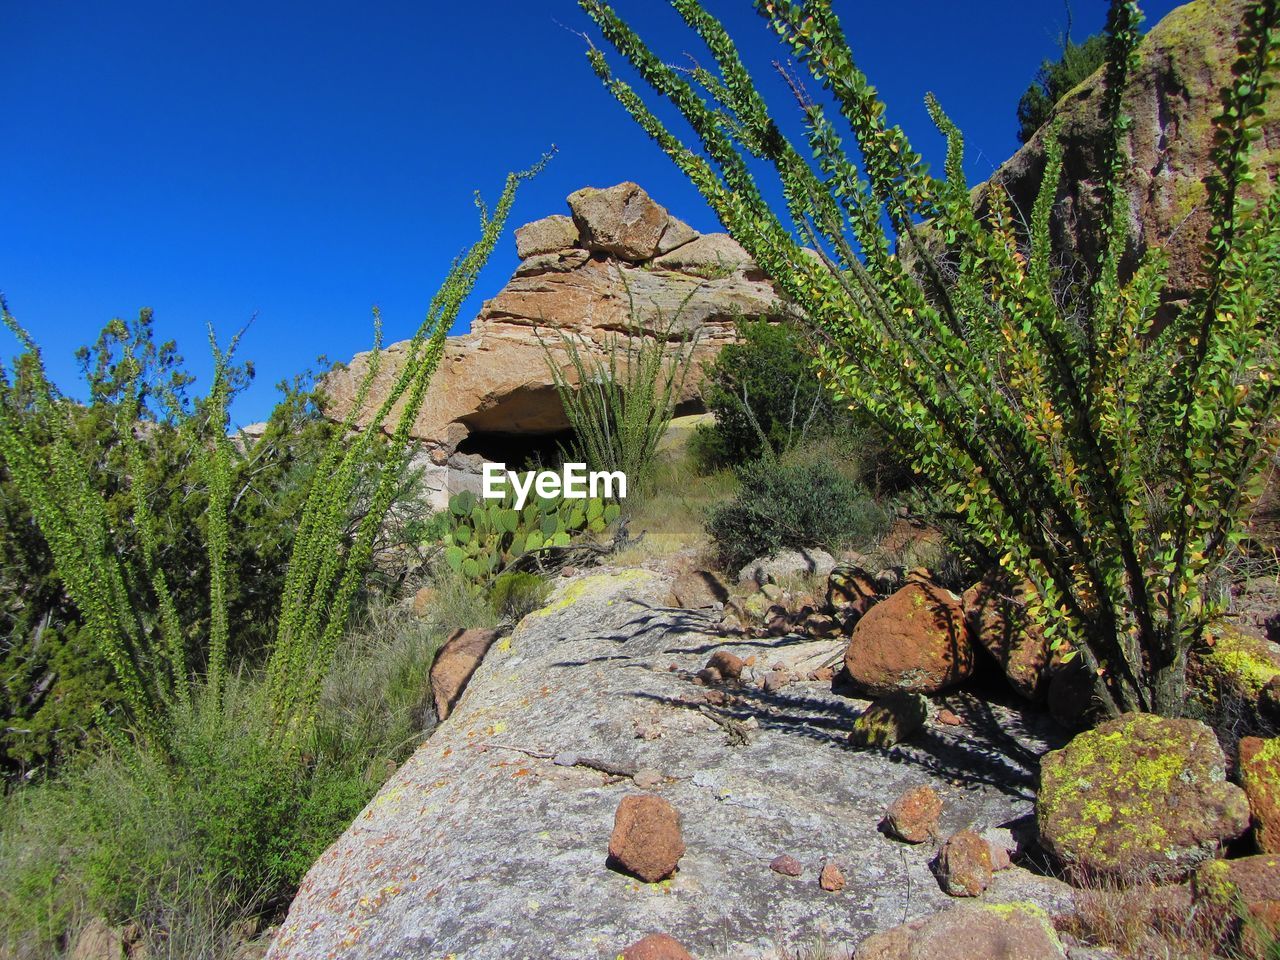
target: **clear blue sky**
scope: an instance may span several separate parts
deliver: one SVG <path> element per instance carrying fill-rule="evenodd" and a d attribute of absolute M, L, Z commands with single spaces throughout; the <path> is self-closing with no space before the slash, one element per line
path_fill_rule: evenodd
<path fill-rule="evenodd" d="M 16 316 L 36 334 L 64 388 L 75 378 L 71 353 L 111 318 L 153 306 L 160 334 L 175 338 L 197 374 L 209 370 L 204 327 L 211 321 L 225 337 L 256 316 L 241 352 L 258 364 L 259 380 L 233 412 L 241 424 L 264 417 L 274 400 L 274 384 L 324 354 L 343 360 L 371 343 L 370 307 L 380 305 L 389 341 L 410 335 L 450 260 L 476 236 L 473 190 L 495 199 L 506 170 L 527 166 L 554 143 L 559 155 L 519 199 L 510 227 L 565 209 L 563 197 L 579 187 L 635 180 L 678 215 L 703 231 L 718 227 L 698 195 L 598 84 L 584 57 L 586 20 L 572 0 L 472 0 L 466 3 L 220 2 L 0 0 L 0 108 L 6 143 L 0 154 L 0 286 Z M 1052 54 L 1066 18 L 1061 0 L 903 0 L 890 4 L 836 0 L 859 60 L 888 103 L 891 115 L 932 159 L 940 156 L 921 98 L 932 89 L 967 134 L 970 180 L 983 179 L 1016 148 L 1014 106 L 1041 59 Z M 698 47 L 673 12 L 658 0 L 618 0 L 615 6 L 672 60 Z M 748 0 L 708 0 L 762 72 L 782 52 Z M 460 319 L 462 330 L 516 267 L 514 243 L 508 232 Z M 1075 37 L 1100 29 L 1107 5 L 1101 0 L 1075 0 Z M 1149 25 L 1177 4 L 1146 3 Z"/>

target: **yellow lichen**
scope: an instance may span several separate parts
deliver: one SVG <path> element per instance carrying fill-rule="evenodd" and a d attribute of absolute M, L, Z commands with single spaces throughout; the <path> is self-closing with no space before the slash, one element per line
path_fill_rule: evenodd
<path fill-rule="evenodd" d="M 654 579 L 655 575 L 648 571 L 640 569 L 630 569 L 609 573 L 592 575 L 572 582 L 555 595 L 548 604 L 529 615 L 533 617 L 547 617 L 554 613 L 567 608 L 591 595 L 604 592 L 610 588 L 623 584 L 644 582 Z"/>
<path fill-rule="evenodd" d="M 1231 685 L 1250 697 L 1256 697 L 1264 686 L 1273 678 L 1280 674 L 1280 666 L 1264 641 L 1232 629 L 1224 629 L 1216 637 L 1213 646 L 1201 654 L 1200 659 L 1204 665 L 1215 678 Z"/>

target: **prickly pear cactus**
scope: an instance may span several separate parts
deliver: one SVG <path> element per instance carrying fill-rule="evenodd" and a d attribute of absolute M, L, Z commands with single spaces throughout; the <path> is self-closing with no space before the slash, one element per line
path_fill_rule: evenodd
<path fill-rule="evenodd" d="M 450 498 L 448 513 L 451 524 L 444 541 L 444 560 L 452 570 L 477 584 L 488 582 L 513 561 L 523 555 L 553 547 L 568 547 L 576 536 L 604 533 L 620 516 L 620 505 L 599 499 L 575 500 L 534 497 L 520 510 L 516 510 L 512 501 L 481 500 L 469 491 L 463 491 Z"/>

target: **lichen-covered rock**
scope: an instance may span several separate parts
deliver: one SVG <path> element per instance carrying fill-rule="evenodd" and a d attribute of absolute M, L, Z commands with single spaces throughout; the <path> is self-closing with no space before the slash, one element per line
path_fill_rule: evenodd
<path fill-rule="evenodd" d="M 691 954 L 675 939 L 665 934 L 651 934 L 634 943 L 622 951 L 621 956 L 622 960 L 694 960 Z"/>
<path fill-rule="evenodd" d="M 1231 83 L 1246 0 L 1199 0 L 1177 7 L 1147 33 L 1138 50 L 1138 62 L 1124 94 L 1123 111 L 1130 118 L 1125 146 L 1131 162 L 1125 180 L 1129 195 L 1128 220 L 1136 249 L 1162 249 L 1169 259 L 1166 301 L 1186 299 L 1201 275 L 1202 251 L 1210 220 L 1203 180 L 1212 171 L 1213 119 L 1220 110 L 1220 90 Z M 1083 263 L 1096 263 L 1104 217 L 1098 179 L 1101 173 L 1103 76 L 1101 69 L 1065 96 L 1053 112 L 1061 125 L 1056 132 L 1064 148 L 1062 184 L 1053 211 L 1053 237 L 1064 246 L 1066 255 Z M 1016 209 L 1030 210 L 1043 179 L 1045 142 L 1051 130 L 1047 124 L 998 170 L 990 183 L 1008 191 Z M 1280 141 L 1280 100 L 1270 99 L 1258 129 L 1260 141 L 1249 157 L 1261 184 L 1268 183 L 1276 166 L 1276 148 Z M 978 190 L 980 208 L 992 192 L 989 187 Z"/>
<path fill-rule="evenodd" d="M 1242 790 L 1225 779 L 1225 758 L 1212 731 L 1199 721 L 1167 719 L 1147 714 L 1127 714 L 1076 737 L 1070 744 L 1043 757 L 1036 810 L 1042 845 L 1070 871 L 1078 875 L 1130 881 L 1152 878 L 1170 879 L 1185 876 L 1192 867 L 1214 855 L 1223 844 L 1241 835 L 1249 827 L 1249 805 Z"/>
<path fill-rule="evenodd" d="M 949 837 L 943 846 L 937 858 L 936 873 L 944 891 L 954 897 L 978 897 L 991 885 L 994 871 L 990 846 L 987 840 L 972 830 L 962 830 Z"/>
<path fill-rule="evenodd" d="M 1028 903 L 1015 903 L 1007 905 L 966 904 L 876 934 L 862 943 L 854 956 L 854 960 L 1003 960 L 1066 960 L 1067 954 L 1047 913 L 1038 906 Z"/>
<path fill-rule="evenodd" d="M 1200 686 L 1216 697 L 1233 696 L 1249 701 L 1257 701 L 1266 685 L 1280 675 L 1280 645 L 1242 632 L 1230 626 L 1216 628 L 1206 639 L 1206 644 L 1194 652 L 1191 669 Z"/>
<path fill-rule="evenodd" d="M 906 792 L 893 801 L 886 812 L 885 821 L 886 828 L 893 836 L 910 843 L 922 843 L 936 836 L 939 822 L 943 809 L 943 802 L 936 790 L 927 785 L 920 785 Z"/>
<path fill-rule="evenodd" d="M 438 720 L 446 719 L 461 697 L 469 680 L 498 636 L 497 631 L 485 629 L 459 629 L 449 636 L 437 654 L 430 670 L 431 691 Z"/>
<path fill-rule="evenodd" d="M 552 215 L 530 223 L 516 229 L 515 234 L 517 253 L 521 260 L 540 255 L 550 254 L 573 248 L 577 245 L 579 238 L 578 228 L 570 217 L 562 215 Z"/>
<path fill-rule="evenodd" d="M 1050 745 L 1014 711 L 997 704 L 959 733 L 940 728 L 924 744 L 900 743 L 892 756 L 846 748 L 850 700 L 817 683 L 770 698 L 751 685 L 732 689 L 733 704 L 711 704 L 690 678 L 716 649 L 771 665 L 792 655 L 794 638 L 727 640 L 712 620 L 664 606 L 672 579 L 645 571 L 602 569 L 560 580 L 548 603 L 490 649 L 452 715 L 404 763 L 307 874 L 272 947 L 271 960 L 383 960 L 454 955 L 471 960 L 568 957 L 613 960 L 624 947 L 655 931 L 669 934 L 697 957 L 756 957 L 771 950 L 797 954 L 823 934 L 834 952 L 848 954 L 870 933 L 949 905 L 930 872 L 926 856 L 907 856 L 879 832 L 878 821 L 891 800 L 932 773 L 968 772 L 974 783 L 950 799 L 945 815 L 955 823 L 1006 823 L 1029 814 L 1035 758 Z M 620 799 L 638 790 L 634 780 L 581 765 L 591 760 L 664 774 L 655 791 L 680 811 L 686 851 L 673 878 L 653 886 L 606 867 L 608 839 Z M 1039 898 L 1054 910 L 1070 899 L 1055 882 L 1014 869 L 998 875 L 984 900 Z M 817 887 L 817 866 L 826 861 L 852 871 L 841 894 L 826 895 Z M 735 746 L 704 710 L 747 723 L 749 741 Z M 799 881 L 767 867 L 781 851 L 810 866 Z"/>
<path fill-rule="evenodd" d="M 1254 828 L 1254 835 L 1261 853 L 1280 854 L 1280 738 L 1263 739 L 1255 737 L 1241 738 L 1239 746 L 1239 765 L 1241 782 L 1249 801 Z"/>
<path fill-rule="evenodd" d="M 1275 954 L 1269 949 L 1280 940 L 1280 856 L 1273 854 L 1262 854 L 1233 860 L 1214 860 L 1197 869 L 1192 886 L 1198 909 L 1212 912 L 1219 918 L 1235 927 L 1240 943 L 1240 956 L 1249 960 L 1273 960 Z"/>
<path fill-rule="evenodd" d="M 875 606 L 856 624 L 845 657 L 845 667 L 852 680 L 861 688 L 876 696 L 900 692 L 935 693 L 959 682 L 970 675 L 974 663 L 960 599 L 944 588 L 913 581 Z"/>
<path fill-rule="evenodd" d="M 925 725 L 928 715 L 928 703 L 921 695 L 912 693 L 896 693 L 874 702 L 863 711 L 855 721 L 849 736 L 850 745 L 861 748 L 887 749 L 907 739 Z"/>
<path fill-rule="evenodd" d="M 614 828 L 608 846 L 610 859 L 615 866 L 649 883 L 656 883 L 672 875 L 685 851 L 679 813 L 670 803 L 659 797 L 647 794 L 624 797 L 616 810 Z"/>
<path fill-rule="evenodd" d="M 997 571 L 988 575 L 964 593 L 963 600 L 970 637 L 982 646 L 999 664 L 1013 689 L 1023 697 L 1034 702 L 1042 700 L 1047 694 L 1049 670 L 1053 656 L 1043 632 L 1027 613 L 1028 601 L 1035 595 L 1032 584 L 1010 584 L 1005 576 Z"/>

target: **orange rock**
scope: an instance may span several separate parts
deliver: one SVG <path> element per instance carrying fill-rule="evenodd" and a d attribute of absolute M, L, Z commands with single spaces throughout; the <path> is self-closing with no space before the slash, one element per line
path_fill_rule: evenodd
<path fill-rule="evenodd" d="M 650 794 L 624 796 L 615 814 L 615 824 L 609 844 L 609 856 L 614 865 L 646 882 L 658 882 L 672 875 L 685 851 L 679 813 L 668 801 Z"/>
<path fill-rule="evenodd" d="M 992 882 L 993 867 L 990 844 L 973 830 L 963 830 L 950 837 L 943 846 L 936 863 L 936 871 L 943 890 L 953 896 L 973 897 L 980 896 Z"/>
<path fill-rule="evenodd" d="M 466 629 L 456 631 L 447 639 L 437 655 L 430 671 L 433 701 L 438 719 L 444 721 L 455 707 L 471 677 L 498 636 L 496 630 Z"/>
<path fill-rule="evenodd" d="M 651 934 L 625 948 L 621 953 L 622 960 L 695 960 L 682 944 L 666 934 Z"/>
<path fill-rule="evenodd" d="M 841 870 L 833 864 L 829 863 L 822 868 L 819 880 L 820 887 L 825 891 L 832 892 L 838 892 L 844 890 L 846 883 L 845 878 Z"/>
<path fill-rule="evenodd" d="M 845 657 L 846 670 L 857 685 L 876 695 L 904 692 L 933 693 L 958 683 L 972 673 L 973 657 L 959 597 L 940 587 L 913 582 L 872 608 L 855 626 Z"/>
<path fill-rule="evenodd" d="M 925 784 L 907 791 L 892 802 L 886 812 L 886 826 L 893 835 L 909 843 L 921 843 L 935 836 L 943 807 L 942 800 L 934 789 Z"/>

